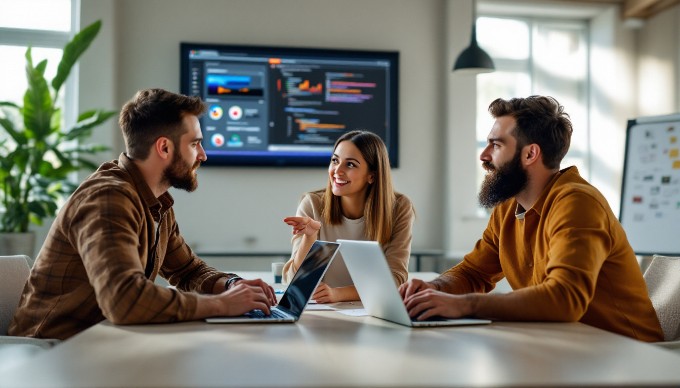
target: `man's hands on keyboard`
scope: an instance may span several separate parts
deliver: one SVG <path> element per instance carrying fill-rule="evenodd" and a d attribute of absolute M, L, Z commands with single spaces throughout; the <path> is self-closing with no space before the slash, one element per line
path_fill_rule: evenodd
<path fill-rule="evenodd" d="M 270 315 L 265 314 L 262 310 L 258 309 L 254 309 L 245 314 L 247 316 L 254 318 L 265 318 L 270 317 L 281 318 L 285 318 L 285 315 L 284 315 L 275 309 L 272 309 Z"/>
<path fill-rule="evenodd" d="M 223 291 L 218 286 L 214 294 L 197 294 L 197 305 L 195 314 L 193 318 L 198 319 L 223 316 L 240 316 L 254 309 L 258 309 L 265 313 L 269 313 L 271 307 L 277 304 L 276 296 L 272 287 L 260 279 L 249 280 L 241 279 L 231 285 L 227 290 Z M 225 287 L 224 278 L 215 284 Z"/>
<path fill-rule="evenodd" d="M 262 311 L 263 310 L 258 309 L 254 309 L 245 314 L 244 315 L 255 318 L 263 318 L 269 316 Z"/>

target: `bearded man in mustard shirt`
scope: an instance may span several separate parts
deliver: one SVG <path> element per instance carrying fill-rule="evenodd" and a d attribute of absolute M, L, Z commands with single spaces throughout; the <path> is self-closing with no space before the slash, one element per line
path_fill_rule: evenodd
<path fill-rule="evenodd" d="M 490 104 L 489 111 L 495 119 L 480 159 L 487 173 L 479 194 L 480 205 L 493 210 L 483 235 L 463 261 L 432 281 L 413 280 L 399 287 L 410 316 L 422 320 L 437 316 L 455 318 L 468 316 L 508 321 L 533 321 L 580 322 L 643 341 L 663 341 L 663 335 L 636 257 L 621 225 L 601 193 L 580 176 L 576 166 L 560 169 L 560 163 L 569 149 L 572 130 L 571 122 L 563 107 L 553 97 L 531 96 L 526 98 L 498 99 Z M 513 291 L 506 293 L 489 293 L 502 278 L 506 278 Z"/>

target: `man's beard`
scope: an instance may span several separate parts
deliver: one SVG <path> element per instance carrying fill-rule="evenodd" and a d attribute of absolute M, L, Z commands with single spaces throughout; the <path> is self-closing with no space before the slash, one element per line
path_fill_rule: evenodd
<path fill-rule="evenodd" d="M 198 186 L 198 182 L 194 171 L 200 164 L 199 160 L 192 166 L 188 166 L 184 161 L 180 153 L 176 152 L 173 158 L 171 165 L 164 170 L 164 179 L 171 185 L 169 186 L 189 192 L 193 192 Z"/>
<path fill-rule="evenodd" d="M 479 202 L 482 207 L 488 208 L 492 208 L 510 198 L 514 197 L 526 187 L 528 182 L 528 176 L 521 163 L 521 157 L 519 149 L 512 160 L 497 168 L 493 166 L 490 162 L 484 162 L 483 166 L 487 172 L 481 187 L 478 197 Z"/>

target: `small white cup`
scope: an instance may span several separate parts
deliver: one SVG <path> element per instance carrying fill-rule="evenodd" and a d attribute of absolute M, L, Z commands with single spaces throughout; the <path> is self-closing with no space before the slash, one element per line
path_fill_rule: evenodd
<path fill-rule="evenodd" d="M 284 264 L 285 263 L 276 262 L 271 265 L 273 277 L 274 279 L 274 283 L 282 283 L 282 275 Z"/>

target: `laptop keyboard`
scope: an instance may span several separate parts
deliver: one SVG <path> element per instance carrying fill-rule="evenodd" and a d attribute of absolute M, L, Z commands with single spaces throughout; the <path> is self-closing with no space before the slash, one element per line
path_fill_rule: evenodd
<path fill-rule="evenodd" d="M 446 321 L 449 319 L 439 316 L 434 316 L 422 321 L 420 321 L 416 318 L 411 318 L 411 321 L 414 322 L 431 322 Z"/>
<path fill-rule="evenodd" d="M 269 317 L 280 318 L 287 318 L 287 316 L 279 311 L 274 309 L 270 310 L 271 311 L 271 315 L 266 315 L 262 310 L 258 309 L 254 309 L 247 313 L 245 315 L 254 319 L 271 318 Z"/>

